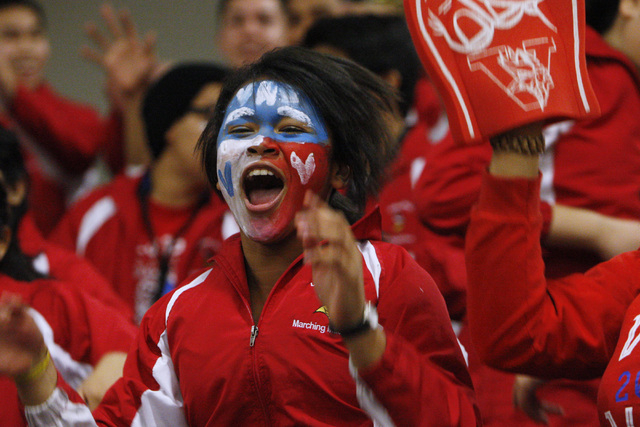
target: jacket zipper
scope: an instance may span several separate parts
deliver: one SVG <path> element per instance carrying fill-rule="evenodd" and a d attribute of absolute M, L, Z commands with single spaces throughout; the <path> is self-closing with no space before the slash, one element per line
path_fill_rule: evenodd
<path fill-rule="evenodd" d="M 258 334 L 258 328 L 256 325 L 252 325 L 251 330 L 250 343 L 250 347 L 253 347 L 255 343 L 256 338 Z"/>
<path fill-rule="evenodd" d="M 267 410 L 261 391 L 262 391 L 262 386 L 260 380 L 259 373 L 255 351 L 255 344 L 258 334 L 258 329 L 256 320 L 253 317 L 252 311 L 249 303 L 243 295 L 238 284 L 234 283 L 234 286 L 239 294 L 241 295 L 246 308 L 253 323 L 250 332 L 250 354 L 254 380 L 257 390 L 258 400 L 262 409 L 266 425 L 272 425 Z M 297 264 L 302 259 L 301 255 L 285 272 L 283 276 L 287 274 L 293 265 Z M 265 303 L 265 307 L 269 300 L 269 297 Z"/>
<path fill-rule="evenodd" d="M 254 346 L 258 333 L 258 328 L 255 324 L 251 326 L 250 341 L 251 364 L 252 364 L 253 375 L 256 386 L 258 396 L 258 400 L 262 409 L 262 410 L 266 425 L 271 425 L 268 415 L 267 411 L 261 392 L 262 386 L 260 380 L 257 363 Z"/>

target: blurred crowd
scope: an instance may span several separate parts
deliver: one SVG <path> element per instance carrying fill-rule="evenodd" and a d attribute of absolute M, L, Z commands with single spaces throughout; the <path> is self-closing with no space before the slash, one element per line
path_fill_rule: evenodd
<path fill-rule="evenodd" d="M 0 1 L 0 263 L 0 290 L 20 295 L 54 333 L 44 338 L 54 359 L 54 347 L 71 359 L 65 379 L 93 409 L 122 371 L 126 355 L 145 314 L 159 299 L 193 279 L 225 246 L 224 241 L 245 229 L 236 220 L 222 194 L 232 177 L 203 169 L 204 160 L 195 154 L 227 78 L 277 48 L 297 46 L 355 62 L 383 80 L 395 93 L 392 104 L 382 118 L 391 138 L 375 149 L 389 160 L 378 196 L 366 199 L 366 211 L 381 223 L 382 240 L 402 247 L 434 281 L 446 305 L 449 319 L 466 362 L 484 426 L 600 426 L 596 402 L 599 380 L 542 379 L 494 369 L 484 364 L 471 338 L 467 310 L 467 274 L 465 240 L 473 206 L 478 202 L 483 177 L 493 153 L 489 143 L 466 145 L 453 139 L 444 105 L 413 44 L 401 0 L 218 0 L 212 11 L 218 29 L 214 43 L 222 56 L 209 61 L 175 61 L 157 56 L 156 43 L 164 34 L 139 34 L 134 15 L 105 3 L 96 13 L 98 18 L 84 27 L 88 42 L 81 54 L 102 70 L 110 111 L 106 115 L 62 96 L 47 82 L 46 68 L 51 52 L 47 30 L 58 23 L 48 21 L 41 6 L 34 0 Z M 540 201 L 543 221 L 541 243 L 545 277 L 551 280 L 585 272 L 602 261 L 636 249 L 640 240 L 640 96 L 638 35 L 623 27 L 637 1 L 587 1 L 585 49 L 588 72 L 603 114 L 591 121 L 559 121 L 543 128 L 548 150 L 540 158 Z M 15 389 L 9 378 L 0 378 L 0 396 L 11 396 L 17 410 L 6 415 L 16 426 L 25 423 Z M 98 161 L 108 169 L 107 183 L 90 172 Z M 211 188 L 211 172 L 218 188 Z"/>

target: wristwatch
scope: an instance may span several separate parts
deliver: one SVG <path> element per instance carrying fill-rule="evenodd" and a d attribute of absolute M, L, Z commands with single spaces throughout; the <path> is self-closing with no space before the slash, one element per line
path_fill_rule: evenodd
<path fill-rule="evenodd" d="M 375 306 L 368 301 L 365 305 L 362 319 L 360 323 L 353 327 L 343 330 L 338 330 L 332 327 L 333 330 L 338 333 L 344 338 L 353 338 L 357 336 L 361 335 L 371 330 L 379 328 L 378 318 L 378 314 Z"/>

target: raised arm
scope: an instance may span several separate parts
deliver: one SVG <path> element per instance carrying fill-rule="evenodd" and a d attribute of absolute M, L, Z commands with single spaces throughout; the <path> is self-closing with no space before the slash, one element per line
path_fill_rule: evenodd
<path fill-rule="evenodd" d="M 623 316 L 627 307 L 639 291 L 637 282 L 638 252 L 629 252 L 597 266 L 584 275 L 574 275 L 558 280 L 545 280 L 540 243 L 541 216 L 539 210 L 539 197 L 538 156 L 494 150 L 488 174 L 484 178 L 479 203 L 472 213 L 471 222 L 467 236 L 468 306 L 470 328 L 479 353 L 486 362 L 495 367 L 549 378 L 556 377 L 591 378 L 602 374 L 614 348 Z"/>
<path fill-rule="evenodd" d="M 125 9 L 116 12 L 110 4 L 104 3 L 100 10 L 101 15 L 109 34 L 103 34 L 94 22 L 88 22 L 85 26 L 85 31 L 94 47 L 84 46 L 82 50 L 83 56 L 100 67 L 105 72 L 107 93 L 114 109 L 120 112 L 123 121 L 124 147 L 126 165 L 144 165 L 150 161 L 141 115 L 142 99 L 151 80 L 163 67 L 155 54 L 156 34 L 150 31 L 143 37 L 139 36 L 131 14 Z"/>
<path fill-rule="evenodd" d="M 316 196 L 308 193 L 305 202 L 305 209 L 296 216 L 296 223 L 305 251 L 305 262 L 312 266 L 314 289 L 330 315 L 331 329 L 341 333 L 344 344 L 349 352 L 352 374 L 359 390 L 358 399 L 361 406 L 376 422 L 384 424 L 392 420 L 396 424 L 442 426 L 472 426 L 480 422 L 471 383 L 462 354 L 450 324 L 444 301 L 433 281 L 410 257 L 405 251 L 395 246 L 379 242 L 358 243 L 344 216 L 330 208 Z M 363 256 L 372 263 L 379 262 L 383 271 L 374 281 L 379 281 L 380 295 L 377 301 L 365 303 L 364 266 Z"/>
<path fill-rule="evenodd" d="M 46 401 L 55 389 L 57 381 L 57 372 L 51 360 L 50 354 L 45 344 L 41 333 L 34 320 L 28 313 L 28 307 L 19 296 L 4 293 L 0 298 L 0 340 L 2 352 L 0 359 L 0 374 L 10 376 L 16 384 L 21 401 L 26 405 L 38 405 Z"/>

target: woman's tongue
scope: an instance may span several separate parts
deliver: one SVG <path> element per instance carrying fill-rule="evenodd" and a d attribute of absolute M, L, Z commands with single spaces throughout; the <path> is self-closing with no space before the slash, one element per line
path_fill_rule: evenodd
<path fill-rule="evenodd" d="M 251 204 L 256 206 L 259 205 L 267 204 L 271 202 L 276 199 L 280 192 L 282 188 L 272 188 L 268 189 L 254 189 L 249 192 L 248 198 Z"/>

